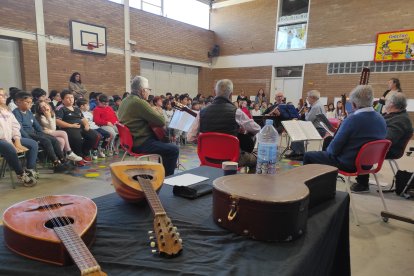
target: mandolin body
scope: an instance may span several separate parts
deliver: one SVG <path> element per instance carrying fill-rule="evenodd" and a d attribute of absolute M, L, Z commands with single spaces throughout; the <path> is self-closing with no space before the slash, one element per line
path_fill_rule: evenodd
<path fill-rule="evenodd" d="M 123 161 L 110 164 L 111 175 L 112 177 L 112 182 L 118 195 L 126 201 L 134 203 L 145 201 L 145 195 L 136 177 L 139 175 L 143 175 L 150 176 L 152 185 L 155 191 L 158 191 L 161 187 L 163 183 L 165 175 L 165 171 L 162 164 L 148 161 Z"/>
<path fill-rule="evenodd" d="M 36 209 L 41 205 L 37 199 L 31 199 L 13 205 L 6 210 L 3 215 L 4 233 L 4 237 L 6 245 L 9 249 L 20 255 L 37 260 L 58 265 L 67 265 L 72 263 L 72 259 L 62 242 L 56 234 L 53 228 L 48 228 L 49 214 L 46 210 Z M 93 201 L 85 197 L 73 195 L 57 195 L 48 197 L 49 202 L 54 203 L 59 203 L 62 205 L 51 209 L 60 217 L 69 217 L 73 222 L 72 226 L 74 230 L 89 248 L 95 240 L 97 207 Z"/>

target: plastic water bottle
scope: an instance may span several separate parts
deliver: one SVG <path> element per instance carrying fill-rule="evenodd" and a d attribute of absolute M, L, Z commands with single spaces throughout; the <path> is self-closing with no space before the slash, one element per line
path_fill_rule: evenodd
<path fill-rule="evenodd" d="M 277 131 L 273 126 L 273 120 L 267 119 L 265 125 L 259 133 L 258 136 L 258 154 L 257 161 L 256 174 L 276 174 L 277 149 L 277 145 L 279 136 Z"/>

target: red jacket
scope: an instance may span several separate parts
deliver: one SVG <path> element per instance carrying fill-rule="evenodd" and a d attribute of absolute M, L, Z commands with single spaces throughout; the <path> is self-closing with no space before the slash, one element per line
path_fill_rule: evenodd
<path fill-rule="evenodd" d="M 106 126 L 109 121 L 113 124 L 114 124 L 119 121 L 118 120 L 117 116 L 111 106 L 96 106 L 96 107 L 93 111 L 93 119 L 95 123 L 99 126 Z"/>

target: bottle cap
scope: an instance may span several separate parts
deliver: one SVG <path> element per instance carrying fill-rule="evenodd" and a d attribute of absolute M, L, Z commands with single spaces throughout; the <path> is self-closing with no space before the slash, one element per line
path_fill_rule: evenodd
<path fill-rule="evenodd" d="M 273 125 L 273 120 L 269 119 L 266 119 L 266 121 L 265 125 Z"/>

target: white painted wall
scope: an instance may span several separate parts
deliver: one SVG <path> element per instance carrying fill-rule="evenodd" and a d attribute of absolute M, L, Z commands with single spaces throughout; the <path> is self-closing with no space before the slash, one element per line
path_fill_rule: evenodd
<path fill-rule="evenodd" d="M 198 92 L 198 68 L 190 66 L 173 64 L 153 61 L 141 60 L 140 66 L 141 70 L 141 75 L 148 78 L 150 87 L 152 88 L 152 94 L 159 95 L 169 92 L 173 94 L 177 93 L 179 94 L 188 93 L 191 97 L 195 97 Z"/>

